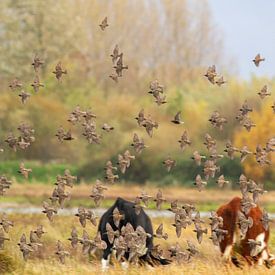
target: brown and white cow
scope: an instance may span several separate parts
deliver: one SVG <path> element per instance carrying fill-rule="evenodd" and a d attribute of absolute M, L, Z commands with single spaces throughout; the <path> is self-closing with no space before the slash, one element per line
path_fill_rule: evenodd
<path fill-rule="evenodd" d="M 217 211 L 217 215 L 223 217 L 223 227 L 221 227 L 229 232 L 220 243 L 220 249 L 223 255 L 224 259 L 228 260 L 232 260 L 234 264 L 238 265 L 235 257 L 232 257 L 234 252 L 236 252 L 242 256 L 250 265 L 257 264 L 259 265 L 266 264 L 266 266 L 270 267 L 275 264 L 275 259 L 273 255 L 269 253 L 268 245 L 269 235 L 270 234 L 269 229 L 265 230 L 261 220 L 263 213 L 261 209 L 257 206 L 251 209 L 247 216 L 253 218 L 253 225 L 250 229 L 249 227 L 244 239 L 240 240 L 240 235 L 239 228 L 237 224 L 238 220 L 238 211 L 241 211 L 241 198 L 235 197 L 228 203 L 220 207 Z M 250 249 L 248 241 L 250 239 L 262 242 L 258 249 L 258 254 L 254 257 L 250 257 Z"/>

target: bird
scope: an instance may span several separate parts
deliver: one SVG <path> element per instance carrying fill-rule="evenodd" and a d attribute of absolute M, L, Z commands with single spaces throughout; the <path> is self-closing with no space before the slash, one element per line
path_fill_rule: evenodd
<path fill-rule="evenodd" d="M 76 228 L 73 226 L 71 233 L 71 237 L 68 238 L 68 239 L 71 243 L 72 248 L 76 249 L 77 247 L 77 245 L 79 241 L 78 234 Z"/>
<path fill-rule="evenodd" d="M 79 218 L 79 221 L 83 228 L 87 227 L 86 226 L 86 219 L 88 219 L 88 213 L 83 207 L 79 207 L 78 209 L 78 213 L 75 214 L 75 216 Z"/>
<path fill-rule="evenodd" d="M 159 189 L 154 200 L 156 202 L 156 206 L 159 211 L 161 208 L 161 206 L 163 203 L 164 202 L 167 200 L 164 198 L 163 197 L 162 191 Z"/>
<path fill-rule="evenodd" d="M 261 54 L 257 54 L 253 60 L 252 61 L 254 62 L 255 66 L 257 66 L 258 67 L 260 63 L 260 62 L 265 61 L 265 58 L 263 58 L 259 55 Z"/>
<path fill-rule="evenodd" d="M 239 151 L 239 149 L 233 146 L 231 141 L 229 139 L 226 143 L 226 148 L 224 151 L 225 153 L 226 151 L 228 156 L 231 160 L 234 159 L 234 153 Z"/>
<path fill-rule="evenodd" d="M 191 142 L 188 136 L 188 134 L 186 130 L 185 130 L 180 139 L 180 140 L 177 141 L 181 144 L 180 145 L 181 150 L 185 150 L 186 146 L 190 146 L 191 144 Z"/>
<path fill-rule="evenodd" d="M 118 236 L 120 237 L 115 238 L 113 245 L 113 249 L 115 252 L 117 261 L 120 262 L 124 256 L 128 248 L 127 244 L 123 236 Z"/>
<path fill-rule="evenodd" d="M 248 147 L 247 146 L 243 146 L 239 151 L 241 154 L 241 161 L 240 159 L 241 163 L 247 158 L 247 156 L 252 154 L 252 152 L 248 150 Z"/>
<path fill-rule="evenodd" d="M 261 221 L 263 226 L 265 230 L 268 230 L 269 226 L 269 222 L 272 222 L 273 220 L 269 218 L 268 212 L 264 209 L 263 212 L 262 216 L 260 220 Z"/>
<path fill-rule="evenodd" d="M 225 180 L 224 175 L 223 175 L 219 176 L 219 177 L 216 182 L 220 188 L 224 187 L 225 184 L 229 184 L 230 182 Z"/>
<path fill-rule="evenodd" d="M 228 234 L 228 231 L 220 228 L 216 228 L 215 230 L 211 230 L 211 237 L 210 235 L 209 239 L 212 239 L 214 245 L 219 245 L 222 240 L 223 240 L 225 235 Z"/>
<path fill-rule="evenodd" d="M 153 130 L 154 128 L 156 129 L 158 128 L 158 124 L 157 122 L 152 120 L 151 117 L 149 117 L 143 121 L 142 126 L 145 127 L 147 133 L 152 139 L 153 134 Z"/>
<path fill-rule="evenodd" d="M 102 193 L 103 192 L 106 190 L 108 190 L 108 187 L 104 185 L 101 181 L 97 179 L 94 187 L 97 191 L 98 189 L 98 192 Z"/>
<path fill-rule="evenodd" d="M 204 145 L 206 145 L 206 146 L 209 151 L 216 148 L 216 141 L 210 134 L 206 133 L 205 136 L 205 140 Z"/>
<path fill-rule="evenodd" d="M 53 71 L 53 74 L 55 74 L 57 80 L 60 81 L 63 74 L 67 74 L 67 70 L 63 69 L 62 66 L 61 61 L 59 61 L 55 67 L 55 71 Z"/>
<path fill-rule="evenodd" d="M 135 159 L 135 157 L 133 154 L 132 156 L 129 150 L 126 150 L 123 155 L 123 157 L 126 161 L 127 162 L 126 165 L 127 163 L 127 168 L 129 168 L 131 163 L 132 162 L 130 161 Z"/>
<path fill-rule="evenodd" d="M 147 93 L 155 95 L 156 94 L 163 93 L 164 89 L 164 86 L 160 84 L 158 80 L 157 79 L 152 81 L 151 80 L 149 87 L 149 92 Z"/>
<path fill-rule="evenodd" d="M 18 97 L 19 96 L 21 98 L 21 102 L 24 104 L 26 103 L 29 98 L 30 98 L 31 94 L 28 93 L 23 90 L 19 93 Z"/>
<path fill-rule="evenodd" d="M 219 228 L 223 227 L 223 219 L 220 215 L 219 217 L 215 211 L 211 211 L 210 214 L 210 218 L 209 218 L 211 222 L 210 221 L 211 231 L 218 229 L 216 228 Z"/>
<path fill-rule="evenodd" d="M 215 82 L 218 86 L 220 86 L 226 83 L 226 82 L 223 77 L 223 76 L 219 77 Z"/>
<path fill-rule="evenodd" d="M 209 66 L 207 70 L 207 71 L 204 76 L 213 84 L 215 84 L 215 77 L 217 76 L 216 69 L 215 65 L 211 65 L 213 66 Z"/>
<path fill-rule="evenodd" d="M 71 174 L 70 170 L 69 169 L 65 169 L 64 174 L 64 176 L 62 176 L 62 180 L 66 181 L 65 182 L 65 185 L 72 188 L 74 183 L 77 179 L 77 177 L 72 175 Z"/>
<path fill-rule="evenodd" d="M 176 219 L 174 224 L 171 225 L 174 226 L 176 230 L 176 234 L 178 238 L 180 238 L 182 230 L 182 228 L 186 228 L 187 226 L 188 224 L 189 226 L 189 221 L 188 221 L 181 219 Z"/>
<path fill-rule="evenodd" d="M 37 236 L 32 229 L 30 232 L 30 245 L 34 251 L 38 251 L 41 246 L 42 248 L 42 244 Z"/>
<path fill-rule="evenodd" d="M 172 168 L 174 168 L 176 165 L 176 161 L 169 156 L 168 157 L 167 159 L 163 161 L 163 163 L 167 170 L 167 172 L 170 172 Z"/>
<path fill-rule="evenodd" d="M 125 70 L 128 69 L 128 65 L 124 66 L 123 61 L 123 54 L 122 52 L 119 56 L 119 57 L 114 67 L 112 68 L 114 68 L 116 73 L 118 77 L 122 77 L 122 73 L 124 69 Z"/>
<path fill-rule="evenodd" d="M 127 167 L 128 162 L 125 158 L 124 160 L 124 155 L 123 157 L 120 153 L 118 156 L 118 160 L 117 164 L 119 167 L 122 174 L 125 174 Z"/>
<path fill-rule="evenodd" d="M 102 21 L 99 26 L 100 26 L 101 30 L 104 31 L 106 27 L 108 27 L 109 26 L 107 22 L 107 17 L 105 17 Z"/>
<path fill-rule="evenodd" d="M 119 48 L 117 44 L 116 44 L 111 55 L 109 55 L 113 58 L 112 59 L 113 64 L 115 64 L 115 63 L 119 57 Z"/>
<path fill-rule="evenodd" d="M 39 238 L 41 238 L 43 234 L 47 233 L 45 232 L 42 225 L 40 225 L 33 231 L 37 236 Z"/>
<path fill-rule="evenodd" d="M 247 232 L 248 228 L 251 228 L 253 225 L 253 219 L 250 217 L 247 218 L 241 211 L 238 211 L 238 219 L 237 223 L 239 226 L 240 227 L 241 239 L 244 239 Z"/>
<path fill-rule="evenodd" d="M 258 91 L 258 95 L 259 95 L 261 99 L 263 99 L 267 96 L 271 96 L 271 92 L 268 91 L 267 85 L 264 85 L 262 89 L 261 89 L 259 93 Z"/>
<path fill-rule="evenodd" d="M 257 241 L 253 239 L 248 239 L 247 242 L 249 246 L 250 250 L 250 256 L 253 257 L 257 256 L 257 253 L 258 255 L 260 249 L 261 249 L 262 242 L 261 241 Z"/>
<path fill-rule="evenodd" d="M 0 229 L 0 250 L 4 249 L 4 242 L 10 240 L 8 237 L 5 237 L 5 234 L 3 229 L 1 227 Z"/>
<path fill-rule="evenodd" d="M 8 233 L 11 226 L 12 228 L 14 225 L 14 223 L 12 221 L 8 220 L 8 218 L 6 214 L 4 212 L 1 218 L 0 223 L 0 224 L 6 233 Z"/>
<path fill-rule="evenodd" d="M 120 221 L 124 219 L 124 214 L 121 214 L 118 209 L 117 207 L 115 208 L 114 209 L 112 214 L 113 218 L 113 221 L 116 227 L 119 228 Z"/>
<path fill-rule="evenodd" d="M 211 177 L 214 178 L 216 173 L 220 171 L 220 167 L 215 164 L 217 163 L 213 160 L 206 160 L 204 164 L 203 173 L 204 171 L 205 179 L 208 180 L 210 176 Z"/>
<path fill-rule="evenodd" d="M 32 84 L 31 85 L 33 88 L 36 94 L 39 90 L 41 88 L 39 87 L 44 87 L 44 84 L 40 83 L 39 77 L 37 74 L 34 79 Z"/>
<path fill-rule="evenodd" d="M 248 113 L 253 111 L 253 110 L 248 104 L 247 100 L 245 100 L 243 104 L 239 110 L 243 116 L 247 115 Z"/>
<path fill-rule="evenodd" d="M 154 235 L 153 235 L 154 237 L 166 240 L 168 239 L 168 235 L 167 233 L 163 233 L 163 224 L 161 223 L 156 230 Z"/>
<path fill-rule="evenodd" d="M 193 256 L 199 253 L 199 252 L 196 247 L 191 241 L 187 240 L 187 246 L 188 244 L 187 252 L 188 250 L 191 254 Z"/>
<path fill-rule="evenodd" d="M 271 107 L 273 111 L 274 115 L 275 113 L 275 101 Z"/>
<path fill-rule="evenodd" d="M 174 120 L 171 120 L 172 123 L 177 124 L 184 124 L 183 120 L 182 122 L 181 120 L 181 116 L 180 118 L 181 114 L 181 111 L 178 111 L 173 119 Z"/>
<path fill-rule="evenodd" d="M 141 199 L 138 197 L 136 197 L 134 201 L 134 205 L 133 207 L 135 211 L 136 215 L 139 215 L 143 207 L 142 207 L 141 203 Z"/>
<path fill-rule="evenodd" d="M 114 127 L 109 125 L 106 123 L 104 123 L 102 127 L 103 130 L 107 132 L 109 132 L 115 129 L 114 128 Z"/>
<path fill-rule="evenodd" d="M 249 192 L 253 194 L 253 201 L 256 205 L 258 203 L 260 195 L 262 195 L 268 191 L 264 190 L 263 185 L 257 184 L 253 181 L 252 180 L 253 184 L 251 187 L 251 183 L 249 187 Z"/>
<path fill-rule="evenodd" d="M 219 130 L 223 130 L 223 127 L 226 122 L 227 124 L 227 119 L 221 116 L 219 112 L 218 111 L 214 111 L 209 120 L 211 124 L 215 127 L 221 129 Z"/>
<path fill-rule="evenodd" d="M 99 190 L 94 187 L 93 186 L 92 193 L 90 196 L 93 200 L 95 204 L 95 207 L 99 207 L 101 203 L 101 202 L 104 198 L 104 195 L 100 192 L 99 191 Z"/>
<path fill-rule="evenodd" d="M 106 242 L 101 239 L 101 235 L 100 232 L 98 232 L 93 241 L 94 250 L 94 252 L 96 248 L 97 249 L 104 250 L 108 247 L 107 246 Z"/>
<path fill-rule="evenodd" d="M 166 98 L 166 96 L 161 96 L 159 95 L 154 98 L 156 99 L 155 102 L 156 102 L 158 106 L 160 106 L 167 103 Z"/>
<path fill-rule="evenodd" d="M 251 120 L 252 119 L 248 117 L 244 117 L 244 121 L 243 119 L 242 124 L 243 126 L 249 133 L 253 127 L 256 127 L 256 124 Z"/>
<path fill-rule="evenodd" d="M 30 253 L 35 251 L 33 249 L 30 244 L 31 243 L 27 243 L 27 241 L 25 233 L 23 233 L 19 241 L 18 245 L 25 261 L 28 259 Z"/>
<path fill-rule="evenodd" d="M 139 126 L 143 126 L 143 122 L 146 120 L 145 117 L 144 113 L 144 109 L 141 109 L 138 114 L 139 115 L 135 118 L 137 121 Z"/>
<path fill-rule="evenodd" d="M 114 73 L 110 74 L 109 76 L 114 82 L 118 83 L 118 75 Z"/>
<path fill-rule="evenodd" d="M 201 192 L 204 187 L 205 189 L 205 187 L 207 184 L 207 182 L 202 180 L 201 176 L 198 174 L 196 177 L 194 184 L 198 189 L 200 192 Z"/>
<path fill-rule="evenodd" d="M 275 150 L 275 137 L 271 138 L 266 142 L 266 144 L 265 151 L 268 152 L 274 152 Z"/>
<path fill-rule="evenodd" d="M 115 181 L 119 179 L 119 176 L 112 173 L 114 172 L 111 170 L 106 170 L 106 174 L 105 178 L 110 184 L 114 184 Z"/>
<path fill-rule="evenodd" d="M 44 210 L 43 208 L 42 213 L 45 213 L 50 222 L 53 222 L 53 218 L 54 214 L 57 214 L 57 210 L 56 207 L 50 205 L 45 201 L 43 202 L 43 206 Z"/>
<path fill-rule="evenodd" d="M 252 199 L 251 200 L 248 196 L 244 196 L 241 201 L 241 211 L 245 213 L 247 215 L 248 215 L 251 209 L 257 206 Z"/>
<path fill-rule="evenodd" d="M 156 244 L 158 245 L 154 245 L 151 251 L 152 255 L 156 258 L 162 258 L 164 254 L 164 252 L 162 248 L 161 250 L 160 244 Z"/>
<path fill-rule="evenodd" d="M 16 138 L 12 132 L 10 132 L 7 137 L 4 141 L 8 144 L 9 147 L 13 149 L 14 152 L 18 151 L 17 150 L 18 141 L 17 136 Z"/>
<path fill-rule="evenodd" d="M 74 136 L 73 138 L 72 133 L 70 129 L 67 131 L 66 132 L 62 126 L 60 126 L 55 136 L 57 137 L 60 142 L 67 141 L 68 141 L 74 140 Z"/>
<path fill-rule="evenodd" d="M 60 240 L 58 240 L 56 246 L 56 250 L 55 254 L 56 254 L 59 260 L 62 264 L 65 264 L 65 257 L 69 256 L 70 254 L 69 252 L 65 250 L 63 245 Z"/>
<path fill-rule="evenodd" d="M 175 200 L 170 203 L 170 208 L 168 210 L 174 213 L 177 213 L 180 209 L 178 205 L 178 200 Z"/>
<path fill-rule="evenodd" d="M 201 164 L 202 159 L 206 159 L 206 156 L 200 155 L 198 151 L 194 151 L 193 153 L 193 157 L 191 157 L 196 163 L 199 167 Z"/>
<path fill-rule="evenodd" d="M 152 198 L 153 197 L 149 195 L 144 191 L 142 191 L 140 196 L 139 197 L 143 203 L 144 203 L 147 208 L 149 204 L 149 202 Z"/>
<path fill-rule="evenodd" d="M 195 224 L 195 230 L 192 231 L 196 232 L 197 239 L 200 245 L 203 239 L 203 234 L 207 234 L 207 228 L 203 229 L 202 228 L 200 225 L 201 224 Z"/>
<path fill-rule="evenodd" d="M 10 180 L 9 180 L 4 176 L 0 176 L 0 195 L 3 196 L 5 192 L 5 189 L 9 189 L 12 183 Z"/>
<path fill-rule="evenodd" d="M 196 224 L 204 223 L 204 222 L 200 217 L 200 213 L 198 210 L 195 215 L 192 219 L 192 220 L 196 226 Z"/>
<path fill-rule="evenodd" d="M 119 237 L 119 231 L 117 230 L 115 231 L 110 224 L 111 223 L 107 223 L 106 226 L 106 231 L 109 243 L 112 244 L 113 244 L 115 237 Z"/>
<path fill-rule="evenodd" d="M 35 72 L 38 72 L 39 68 L 44 64 L 44 61 L 40 59 L 38 55 L 36 54 L 31 65 L 33 66 Z"/>
<path fill-rule="evenodd" d="M 30 168 L 25 168 L 24 164 L 22 161 L 20 164 L 18 173 L 22 174 L 26 180 L 27 178 L 28 180 L 29 174 L 30 173 L 32 173 L 32 169 Z"/>
<path fill-rule="evenodd" d="M 16 78 L 12 80 L 9 85 L 9 89 L 10 87 L 13 91 L 17 89 L 18 88 L 20 88 L 24 85 L 19 81 L 20 80 Z"/>
<path fill-rule="evenodd" d="M 144 144 L 144 140 L 141 138 L 135 133 L 134 132 L 133 141 L 131 145 L 131 146 L 135 148 L 134 149 L 139 155 L 143 150 L 144 149 L 148 147 L 148 146 Z"/>

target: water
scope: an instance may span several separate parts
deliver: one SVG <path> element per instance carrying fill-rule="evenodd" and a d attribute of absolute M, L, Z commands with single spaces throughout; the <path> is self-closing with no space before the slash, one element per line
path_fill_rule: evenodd
<path fill-rule="evenodd" d="M 4 212 L 8 214 L 10 213 L 25 214 L 41 214 L 43 209 L 44 208 L 38 207 L 18 207 L 6 205 L 6 206 L 1 205 L 0 208 L 0 213 Z M 171 218 L 175 216 L 172 212 L 165 210 L 145 210 L 146 213 L 152 218 Z M 76 214 L 78 212 L 78 208 L 65 208 L 63 209 L 59 209 L 58 211 L 58 215 L 64 216 L 68 216 Z M 100 216 L 107 210 L 103 208 L 95 208 L 97 209 L 93 209 L 94 213 L 98 216 Z M 210 217 L 210 212 L 200 212 L 201 217 L 204 218 Z M 268 216 L 273 219 L 275 218 L 275 213 L 272 213 Z"/>

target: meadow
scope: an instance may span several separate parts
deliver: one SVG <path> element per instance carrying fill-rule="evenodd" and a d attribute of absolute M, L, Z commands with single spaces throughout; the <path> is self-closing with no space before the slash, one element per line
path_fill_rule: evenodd
<path fill-rule="evenodd" d="M 68 239 L 72 226 L 76 226 L 78 233 L 82 235 L 82 229 L 76 217 L 63 217 L 59 216 L 55 217 L 54 223 L 50 224 L 44 216 L 38 214 L 32 215 L 11 214 L 9 218 L 15 222 L 16 227 L 10 230 L 10 234 L 11 241 L 6 242 L 4 251 L 0 252 L 0 273 L 3 274 L 6 268 L 7 274 L 25 274 L 29 275 L 52 274 L 96 274 L 101 273 L 101 265 L 98 254 L 90 257 L 82 255 L 80 245 L 75 252 L 71 247 Z M 186 246 L 186 239 L 191 240 L 196 246 L 200 252 L 190 263 L 186 263 L 178 264 L 175 262 L 168 266 L 161 266 L 153 268 L 132 266 L 126 271 L 122 269 L 120 265 L 113 260 L 113 266 L 110 267 L 107 274 L 205 274 L 273 274 L 273 270 L 269 270 L 265 267 L 249 267 L 244 263 L 243 269 L 237 268 L 231 264 L 225 264 L 220 256 L 219 250 L 213 246 L 212 242 L 206 237 L 200 246 L 198 245 L 191 227 L 184 230 L 181 238 L 177 239 L 174 229 L 171 225 L 173 219 L 163 218 L 155 218 L 152 220 L 154 229 L 163 222 L 165 231 L 169 236 L 168 241 L 155 239 L 154 244 L 160 243 L 165 251 L 172 245 L 178 242 L 184 250 Z M 43 248 L 36 255 L 32 255 L 29 260 L 25 262 L 16 244 L 22 233 L 28 232 L 38 224 L 42 224 L 47 232 L 42 238 Z M 65 266 L 60 263 L 54 254 L 57 239 L 61 240 L 65 246 L 66 250 L 70 252 L 70 256 L 66 258 Z M 89 235 L 92 236 L 96 233 L 96 228 L 89 223 L 86 228 Z M 272 233 L 270 244 L 271 251 L 275 249 L 275 234 Z M 272 232 L 274 231 L 274 225 L 272 225 Z"/>

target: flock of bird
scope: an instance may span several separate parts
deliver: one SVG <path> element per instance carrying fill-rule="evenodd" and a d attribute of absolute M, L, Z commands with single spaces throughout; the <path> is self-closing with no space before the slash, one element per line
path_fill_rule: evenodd
<path fill-rule="evenodd" d="M 126 252 L 129 252 L 129 261 L 134 264 L 138 262 L 139 256 L 143 255 L 146 248 L 146 239 L 148 235 L 140 225 L 135 230 L 129 222 L 120 231 L 116 230 L 108 223 L 106 227 L 109 242 L 114 244 L 117 260 L 122 260 Z M 180 238 L 183 230 L 190 226 L 194 225 L 194 231 L 199 244 L 208 233 L 205 221 L 200 217 L 200 213 L 193 204 L 184 204 L 180 205 L 178 200 L 170 201 L 169 211 L 175 214 L 173 224 L 177 237 Z M 98 249 L 103 250 L 108 246 L 101 238 L 100 231 L 92 239 L 85 229 L 88 221 L 93 227 L 97 225 L 97 217 L 92 210 L 80 207 L 75 215 L 83 228 L 83 233 L 81 239 L 75 227 L 73 227 L 68 241 L 70 241 L 72 249 L 76 249 L 77 245 L 81 243 L 83 254 L 92 254 Z M 218 152 L 216 139 L 206 133 L 204 144 L 209 152 L 209 156 L 201 155 L 198 151 L 194 151 L 192 158 L 197 165 L 203 165 L 204 180 L 199 173 L 195 178 L 194 184 L 200 192 L 205 188 L 210 177 L 214 178 L 221 170 L 217 162 L 225 156 Z M 252 219 L 246 216 L 249 211 L 258 204 L 260 195 L 265 193 L 264 187 L 241 174 L 239 184 L 242 196 L 242 209 L 239 213 L 238 225 L 241 231 L 241 238 L 244 238 L 248 228 L 253 225 Z M 52 224 L 59 209 L 64 207 L 65 202 L 70 199 L 70 194 L 67 190 L 73 187 L 77 178 L 67 170 L 62 175 L 58 175 L 52 194 L 47 201 L 43 201 L 43 212 Z M 83 135 L 89 143 L 99 144 L 102 137 L 97 131 L 96 122 L 96 115 L 89 109 L 83 111 L 78 105 L 69 115 L 68 121 L 73 125 L 79 124 L 83 129 Z M 231 140 L 227 142 L 224 150 L 230 159 L 234 158 L 235 153 L 239 153 L 241 162 L 245 161 L 248 155 L 254 155 L 261 166 L 270 164 L 269 155 L 275 151 L 275 137 L 268 139 L 265 147 L 258 145 L 255 152 L 250 151 L 247 146 L 240 148 L 233 147 Z M 25 261 L 43 247 L 42 237 L 45 232 L 41 224 L 35 229 L 29 232 L 29 242 L 25 233 L 21 236 L 18 245 Z M 105 167 L 105 179 L 107 183 L 112 184 L 119 179 L 118 171 L 124 174 L 136 157 L 129 150 L 118 155 L 117 168 L 109 159 Z M 18 148 L 25 150 L 35 141 L 34 130 L 27 123 L 21 123 L 18 128 L 19 137 L 10 132 L 5 141 L 15 152 Z M 134 199 L 134 210 L 138 216 L 142 208 L 148 207 L 150 201 L 155 201 L 157 210 L 161 210 L 163 202 L 167 202 L 160 189 L 155 196 L 150 196 L 144 191 Z M 168 249 L 170 256 L 178 262 L 187 262 L 198 253 L 196 246 L 188 239 L 186 250 L 182 249 L 178 243 Z M 228 232 L 222 229 L 223 219 L 212 210 L 210 219 L 211 239 L 214 245 L 218 245 Z M 144 127 L 149 136 L 153 138 L 153 131 L 158 129 L 159 123 L 142 109 L 135 118 L 139 127 Z M 123 62 L 123 54 L 116 45 L 111 56 L 115 71 L 110 78 L 117 82 L 123 71 L 129 68 Z M 166 97 L 163 86 L 157 80 L 153 80 L 150 84 L 148 93 L 152 95 L 158 107 L 166 103 Z M 241 107 L 236 118 L 248 131 L 256 126 L 247 115 L 254 110 L 245 101 Z M 98 179 L 93 187 L 90 197 L 94 202 L 95 207 L 99 207 L 104 197 L 104 192 L 109 188 Z M 4 242 L 10 240 L 6 235 L 14 225 L 4 213 L 0 221 L 0 249 L 4 249 Z M 36 55 L 32 63 L 36 75 L 31 85 L 36 93 L 43 85 L 39 79 L 39 71 L 44 62 Z M 208 68 L 205 76 L 211 83 L 220 86 L 226 83 L 223 76 L 218 76 L 214 65 Z M 208 121 L 215 127 L 222 131 L 228 120 L 215 110 Z M 141 154 L 144 149 L 148 148 L 143 139 L 134 133 L 133 140 L 131 145 L 137 154 Z M 71 254 L 66 249 L 59 239 L 56 244 L 56 255 L 61 263 L 65 263 L 65 258 Z M 60 142 L 74 140 L 70 129 L 65 130 L 61 125 L 57 132 L 56 136 Z M 192 143 L 186 129 L 178 141 L 181 150 L 185 150 Z M 68 73 L 59 61 L 53 72 L 57 80 L 61 81 L 63 75 Z M 4 194 L 5 190 L 10 188 L 11 182 L 4 176 L 0 176 L 0 195 Z M 156 230 L 153 237 L 166 240 L 169 237 L 161 223 Z M 118 227 L 120 221 L 124 219 L 124 215 L 116 207 L 113 212 L 113 223 Z M 170 155 L 162 163 L 169 173 L 177 163 Z M 27 179 L 32 170 L 31 168 L 25 168 L 24 163 L 21 163 L 18 172 Z M 22 88 L 22 84 L 18 79 L 14 79 L 9 86 L 14 92 Z M 179 110 L 170 122 L 176 125 L 182 125 L 181 113 Z M 221 174 L 216 181 L 218 186 L 222 187 L 230 182 Z M 161 258 L 164 252 L 158 243 L 153 249 L 152 253 Z M 262 100 L 271 94 L 265 85 L 258 94 Z M 248 240 L 251 247 L 251 257 L 255 254 L 256 248 L 260 243 L 254 240 Z M 31 95 L 23 90 L 19 94 L 24 105 Z M 266 229 L 270 220 L 266 211 L 261 221 Z M 109 25 L 106 17 L 99 26 L 103 32 Z M 258 54 L 253 61 L 257 67 L 264 59 Z M 108 133 L 115 128 L 105 123 L 101 128 Z M 275 114 L 275 103 L 272 108 Z"/>

